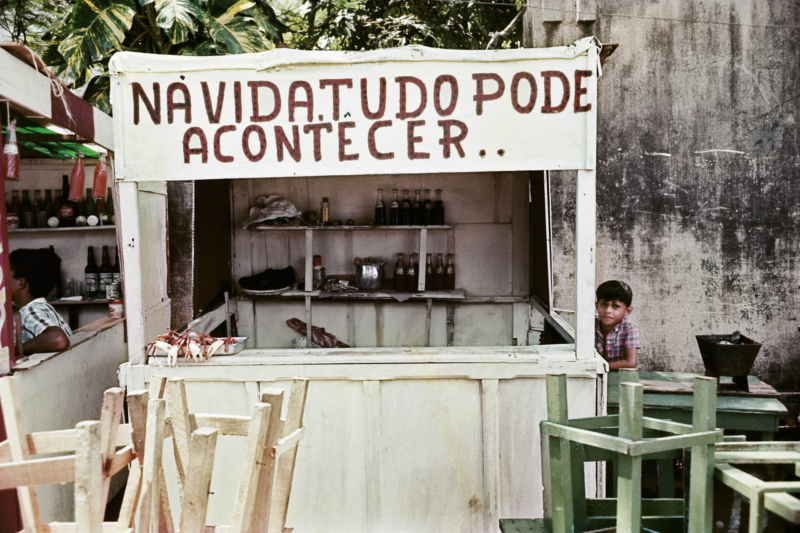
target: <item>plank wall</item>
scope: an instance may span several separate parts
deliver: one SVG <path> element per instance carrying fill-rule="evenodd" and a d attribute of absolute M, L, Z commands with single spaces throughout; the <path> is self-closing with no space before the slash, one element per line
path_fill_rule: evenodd
<path fill-rule="evenodd" d="M 413 199 L 414 189 L 443 189 L 446 222 L 453 230 L 428 232 L 428 249 L 435 261 L 437 253 L 455 253 L 456 287 L 465 289 L 468 297 L 525 296 L 529 294 L 529 234 L 528 173 L 478 173 L 473 174 L 340 177 L 233 180 L 234 235 L 233 266 L 234 279 L 259 273 L 267 268 L 280 269 L 292 265 L 298 278 L 303 276 L 305 256 L 304 232 L 276 231 L 257 232 L 242 229 L 243 223 L 258 197 L 275 194 L 288 198 L 300 211 L 319 210 L 322 197 L 330 198 L 332 220 L 352 220 L 362 224 L 373 218 L 377 189 L 383 188 L 386 205 L 391 201 L 392 189 L 409 190 Z M 347 344 L 358 347 L 423 346 L 425 342 L 426 302 L 338 302 L 314 300 L 312 323 L 325 329 Z M 527 344 L 528 306 L 515 304 L 434 302 L 431 317 L 431 346 L 446 346 L 448 305 L 454 318 L 453 346 L 473 346 Z M 317 232 L 314 237 L 314 254 L 321 255 L 327 275 L 353 275 L 353 257 L 379 257 L 387 260 L 387 276 L 391 276 L 397 253 L 409 254 L 418 251 L 419 232 L 343 232 Z M 258 299 L 238 301 L 240 332 L 252 338 L 249 348 L 288 348 L 297 334 L 284 323 L 293 316 L 305 320 L 303 300 Z"/>

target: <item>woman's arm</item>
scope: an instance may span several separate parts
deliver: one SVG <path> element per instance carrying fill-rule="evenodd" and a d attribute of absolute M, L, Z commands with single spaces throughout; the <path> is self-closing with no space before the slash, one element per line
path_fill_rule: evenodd
<path fill-rule="evenodd" d="M 609 366 L 610 370 L 618 370 L 624 368 L 636 369 L 637 363 L 637 348 L 626 348 L 624 352 L 624 358 L 613 362 L 609 362 Z"/>
<path fill-rule="evenodd" d="M 26 355 L 37 353 L 52 352 L 57 352 L 65 350 L 71 345 L 68 337 L 60 327 L 56 326 L 49 326 L 42 331 L 39 335 L 28 341 L 23 344 L 23 353 Z"/>

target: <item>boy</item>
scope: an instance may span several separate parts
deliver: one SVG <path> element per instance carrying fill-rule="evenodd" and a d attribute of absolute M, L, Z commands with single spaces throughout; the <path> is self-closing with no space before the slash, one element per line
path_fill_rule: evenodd
<path fill-rule="evenodd" d="M 64 351 L 70 344 L 69 337 L 73 332 L 61 316 L 45 299 L 56 284 L 60 273 L 61 259 L 53 252 L 48 249 L 20 249 L 10 253 L 11 289 L 12 302 L 20 314 L 22 327 L 23 354 L 28 355 L 36 353 Z"/>
<path fill-rule="evenodd" d="M 596 349 L 609 364 L 610 370 L 618 370 L 622 368 L 636 368 L 637 362 L 637 349 L 641 347 L 637 326 L 627 318 L 632 311 L 632 291 L 626 283 L 614 280 L 603 282 L 596 290 L 596 307 L 598 315 L 595 330 L 595 341 Z"/>

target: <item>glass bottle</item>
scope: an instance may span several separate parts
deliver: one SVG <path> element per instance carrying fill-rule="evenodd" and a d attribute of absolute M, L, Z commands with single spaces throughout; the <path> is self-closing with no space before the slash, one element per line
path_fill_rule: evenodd
<path fill-rule="evenodd" d="M 107 188 L 106 209 L 108 224 L 111 225 L 115 225 L 115 217 L 114 204 L 110 187 Z"/>
<path fill-rule="evenodd" d="M 433 204 L 430 197 L 430 189 L 424 189 L 424 198 L 422 206 L 422 224 L 427 226 L 432 224 L 432 218 Z"/>
<path fill-rule="evenodd" d="M 29 190 L 23 190 L 22 195 L 22 201 L 20 205 L 20 219 L 21 227 L 26 228 L 34 227 L 32 214 L 33 212 L 31 203 L 29 197 Z"/>
<path fill-rule="evenodd" d="M 34 190 L 34 197 L 32 206 L 34 211 L 38 211 L 42 210 L 43 202 L 41 194 L 41 190 L 36 189 L 38 190 Z"/>
<path fill-rule="evenodd" d="M 87 218 L 91 216 L 97 216 L 95 200 L 94 200 L 91 187 L 86 189 L 85 206 L 85 215 Z"/>
<path fill-rule="evenodd" d="M 416 254 L 409 254 L 409 260 L 408 265 L 406 270 L 405 285 L 405 292 L 416 292 L 418 283 L 417 267 L 415 264 L 415 260 Z"/>
<path fill-rule="evenodd" d="M 437 260 L 433 275 L 432 291 L 439 291 L 443 289 L 444 277 L 445 271 L 441 252 L 437 256 Z"/>
<path fill-rule="evenodd" d="M 397 254 L 398 259 L 394 270 L 394 290 L 400 292 L 405 291 L 406 276 L 404 262 L 404 256 L 401 252 Z"/>
<path fill-rule="evenodd" d="M 413 226 L 420 225 L 421 223 L 421 215 L 420 211 L 421 207 L 421 190 L 415 190 L 415 199 L 411 202 L 410 217 L 409 224 Z"/>
<path fill-rule="evenodd" d="M 70 187 L 67 175 L 62 175 L 62 191 L 60 205 L 59 218 L 61 219 L 60 226 L 65 227 L 74 226 L 75 214 L 75 204 L 69 200 L 69 189 Z"/>
<path fill-rule="evenodd" d="M 113 277 L 113 282 L 120 281 L 121 283 L 121 271 L 119 263 L 119 251 L 118 247 L 115 247 L 115 262 L 112 269 Z"/>
<path fill-rule="evenodd" d="M 447 265 L 445 270 L 444 283 L 443 290 L 455 290 L 455 277 L 454 254 L 447 254 Z"/>
<path fill-rule="evenodd" d="M 383 198 L 383 190 L 378 188 L 378 198 L 375 207 L 375 225 L 386 225 L 386 209 Z"/>
<path fill-rule="evenodd" d="M 425 270 L 426 268 L 425 285 L 425 291 L 433 290 L 433 273 L 432 256 L 429 252 L 426 256 L 426 263 Z"/>
<path fill-rule="evenodd" d="M 110 262 L 109 253 L 109 247 L 105 245 L 102 248 L 102 261 L 99 270 L 99 280 L 98 291 L 101 298 L 105 297 L 107 288 L 113 281 L 113 268 Z M 88 190 L 91 197 L 91 189 Z"/>
<path fill-rule="evenodd" d="M 400 205 L 398 199 L 398 190 L 393 188 L 393 197 L 392 201 L 390 205 L 389 216 L 389 225 L 399 225 L 399 209 Z"/>
<path fill-rule="evenodd" d="M 444 225 L 444 208 L 441 193 L 443 192 L 440 190 L 436 190 L 435 193 L 436 194 L 435 199 L 433 210 L 432 219 L 433 217 L 432 224 L 437 225 Z"/>
<path fill-rule="evenodd" d="M 10 208 L 7 212 L 7 223 L 9 229 L 18 229 L 20 226 L 20 203 L 19 191 L 15 190 L 11 193 L 13 198 L 11 199 Z"/>
<path fill-rule="evenodd" d="M 84 289 L 87 297 L 90 298 L 97 296 L 99 287 L 99 270 L 96 265 L 95 258 L 92 246 L 88 246 L 87 263 L 85 268 Z"/>
<path fill-rule="evenodd" d="M 321 204 L 321 211 L 320 209 L 321 216 L 320 221 L 322 225 L 330 225 L 330 203 L 328 197 L 323 197 Z"/>
<path fill-rule="evenodd" d="M 42 210 L 43 209 L 46 215 L 47 220 L 48 219 L 53 216 L 54 212 L 54 206 L 52 196 L 52 191 L 48 189 L 45 192 L 45 197 Z"/>
<path fill-rule="evenodd" d="M 410 221 L 410 215 L 411 203 L 409 197 L 409 191 L 404 189 L 403 194 L 403 199 L 400 207 L 399 224 L 402 225 L 409 225 Z"/>

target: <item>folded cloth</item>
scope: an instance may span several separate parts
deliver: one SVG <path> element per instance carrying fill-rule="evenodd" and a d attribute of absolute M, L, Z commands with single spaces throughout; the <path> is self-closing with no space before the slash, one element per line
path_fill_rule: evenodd
<path fill-rule="evenodd" d="M 270 195 L 266 197 L 259 197 L 256 202 L 256 206 L 251 208 L 247 220 L 243 223 L 243 228 L 247 229 L 251 226 L 279 219 L 285 219 L 289 221 L 301 214 L 294 205 L 284 198 L 276 195 Z"/>
<path fill-rule="evenodd" d="M 273 269 L 268 269 L 261 273 L 253 276 L 243 277 L 239 279 L 239 283 L 242 288 L 249 290 L 275 290 L 289 287 L 297 281 L 292 267 L 287 267 L 281 270 Z"/>

